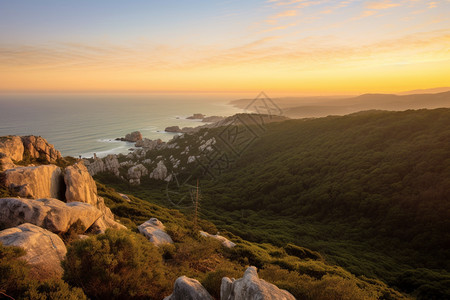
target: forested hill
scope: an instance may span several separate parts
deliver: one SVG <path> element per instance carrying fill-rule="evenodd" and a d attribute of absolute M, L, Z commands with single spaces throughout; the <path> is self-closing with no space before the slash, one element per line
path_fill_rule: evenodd
<path fill-rule="evenodd" d="M 239 157 L 234 167 L 228 169 L 214 181 L 204 182 L 203 212 L 215 223 L 248 239 L 278 243 L 293 242 L 325 253 L 328 258 L 348 268 L 354 273 L 380 277 L 400 289 L 411 293 L 439 297 L 449 295 L 450 261 L 450 109 L 410 110 L 401 112 L 371 111 L 336 117 L 292 120 L 266 125 L 266 132 Z"/>

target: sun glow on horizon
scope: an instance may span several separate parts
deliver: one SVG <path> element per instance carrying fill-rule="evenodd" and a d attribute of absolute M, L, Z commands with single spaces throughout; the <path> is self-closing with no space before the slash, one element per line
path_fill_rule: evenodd
<path fill-rule="evenodd" d="M 445 16 L 450 10 L 450 1 L 403 0 L 399 1 L 301 1 L 270 0 L 266 1 L 250 1 L 242 5 L 219 1 L 205 3 L 197 1 L 176 6 L 149 1 L 126 5 L 117 1 L 102 1 L 90 5 L 90 13 L 84 14 L 84 4 L 72 1 L 62 4 L 55 1 L 43 1 L 43 6 L 51 4 L 55 12 L 46 12 L 30 0 L 21 5 L 14 3 L 0 3 L 0 91 L 45 91 L 178 92 L 201 92 L 265 91 L 273 93 L 338 94 L 373 92 L 393 92 L 450 85 L 450 20 Z M 98 13 L 105 8 L 104 20 Z"/>

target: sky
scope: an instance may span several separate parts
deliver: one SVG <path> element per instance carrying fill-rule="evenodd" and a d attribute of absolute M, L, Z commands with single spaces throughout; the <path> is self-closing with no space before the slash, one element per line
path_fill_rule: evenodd
<path fill-rule="evenodd" d="M 351 94 L 373 92 L 397 92 L 417 89 L 450 86 L 450 0 L 376 0 L 372 1 L 354 0 L 251 0 L 247 1 L 229 0 L 158 1 L 146 0 L 0 0 L 0 92 L 258 92 L 309 94 Z"/>

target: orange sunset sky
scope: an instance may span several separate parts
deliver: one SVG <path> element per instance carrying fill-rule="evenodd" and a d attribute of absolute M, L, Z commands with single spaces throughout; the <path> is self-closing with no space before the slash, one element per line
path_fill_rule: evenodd
<path fill-rule="evenodd" d="M 125 92 L 158 91 L 177 92 L 184 91 L 231 92 L 264 90 L 270 92 L 332 94 L 375 92 L 393 92 L 450 85 L 450 0 L 359 1 L 355 0 L 333 1 L 272 0 L 260 1 L 66 1 L 30 1 L 0 1 L 0 92 L 73 91 L 79 92 L 92 91 Z"/>

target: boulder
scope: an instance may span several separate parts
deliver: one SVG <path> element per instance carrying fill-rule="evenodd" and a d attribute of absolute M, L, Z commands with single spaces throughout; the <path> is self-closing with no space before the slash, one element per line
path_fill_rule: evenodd
<path fill-rule="evenodd" d="M 138 164 L 138 165 L 132 167 L 128 169 L 128 176 L 130 184 L 132 184 L 139 185 L 141 177 L 148 175 L 148 170 L 142 164 Z"/>
<path fill-rule="evenodd" d="M 64 195 L 64 189 L 61 169 L 54 165 L 42 165 L 38 166 L 19 167 L 5 171 L 4 174 L 4 183 L 8 188 L 17 192 L 20 197 L 31 198 L 62 198 Z"/>
<path fill-rule="evenodd" d="M 92 227 L 94 231 L 101 232 L 108 228 L 124 229 L 126 227 L 113 220 L 114 216 L 109 208 L 105 204 L 103 198 L 98 196 L 96 184 L 84 165 L 83 162 L 79 162 L 71 166 L 67 167 L 64 174 L 64 180 L 66 184 L 66 202 L 82 202 L 90 204 L 99 209 L 103 214 Z"/>
<path fill-rule="evenodd" d="M 131 142 L 136 142 L 140 140 L 142 140 L 142 135 L 139 131 L 135 131 L 128 134 L 126 134 L 125 138 L 120 138 L 119 140 Z"/>
<path fill-rule="evenodd" d="M 145 236 L 149 241 L 153 243 L 157 246 L 159 246 L 163 244 L 171 244 L 174 242 L 173 241 L 169 235 L 165 232 L 165 226 L 156 218 L 152 218 L 150 219 L 139 226 L 138 227 L 139 232 Z"/>
<path fill-rule="evenodd" d="M 22 141 L 22 139 L 18 136 L 3 136 L 1 137 L 0 138 L 0 153 L 6 154 L 5 155 L 5 156 L 10 158 L 10 159 L 15 161 L 19 161 L 23 160 L 24 147 Z"/>
<path fill-rule="evenodd" d="M 56 234 L 34 225 L 28 223 L 15 227 L 0 231 L 0 242 L 7 246 L 15 246 L 20 247 L 26 250 L 26 254 L 21 258 L 29 263 L 32 267 L 31 271 L 34 276 L 40 279 L 46 279 L 54 277 L 61 277 L 63 273 L 61 262 L 65 257 L 67 250 L 62 240 Z"/>
<path fill-rule="evenodd" d="M 185 276 L 181 276 L 176 279 L 173 292 L 170 296 L 165 297 L 164 300 L 213 300 L 213 298 L 207 291 L 200 283 L 199 281 Z"/>
<path fill-rule="evenodd" d="M 21 137 L 25 151 L 29 153 L 32 158 L 42 158 L 51 163 L 55 162 L 62 157 L 59 151 L 55 149 L 53 145 L 48 143 L 45 139 L 39 136 L 23 136 Z"/>
<path fill-rule="evenodd" d="M 86 230 L 93 225 L 103 214 L 100 210 L 87 203 L 75 202 L 65 203 L 57 199 L 47 198 L 39 199 L 3 198 L 0 201 L 0 227 L 5 228 L 14 227 L 24 223 L 30 223 L 48 230 L 55 233 L 62 233 L 67 232 L 71 225 L 79 220 Z"/>
<path fill-rule="evenodd" d="M 181 128 L 180 130 L 179 126 L 168 126 L 170 127 L 166 127 L 165 130 L 167 132 L 179 133 L 181 132 Z"/>
<path fill-rule="evenodd" d="M 123 225 L 117 222 L 112 218 L 104 214 L 90 227 L 90 231 L 97 234 L 104 233 L 106 229 L 110 228 L 115 229 L 122 230 L 120 229 L 125 229 L 127 228 Z"/>
<path fill-rule="evenodd" d="M 151 172 L 150 177 L 151 178 L 159 180 L 165 180 L 167 177 L 167 168 L 162 160 L 158 162 L 156 168 Z"/>
<path fill-rule="evenodd" d="M 95 182 L 89 173 L 83 162 L 79 162 L 75 164 L 66 168 L 64 174 L 64 181 L 66 185 L 65 197 L 67 202 L 82 202 L 90 204 L 96 207 L 98 206 L 98 200 L 96 183 Z"/>
<path fill-rule="evenodd" d="M 200 235 L 204 236 L 202 237 L 213 238 L 220 241 L 222 244 L 224 246 L 228 248 L 232 248 L 236 246 L 237 245 L 226 238 L 217 234 L 215 235 L 213 235 L 203 231 L 200 231 Z"/>
<path fill-rule="evenodd" d="M 236 280 L 225 277 L 222 280 L 220 291 L 221 300 L 295 300 L 295 297 L 287 291 L 280 289 L 276 286 L 263 280 L 258 278 L 257 269 L 253 265 L 245 271 L 243 278 Z"/>

